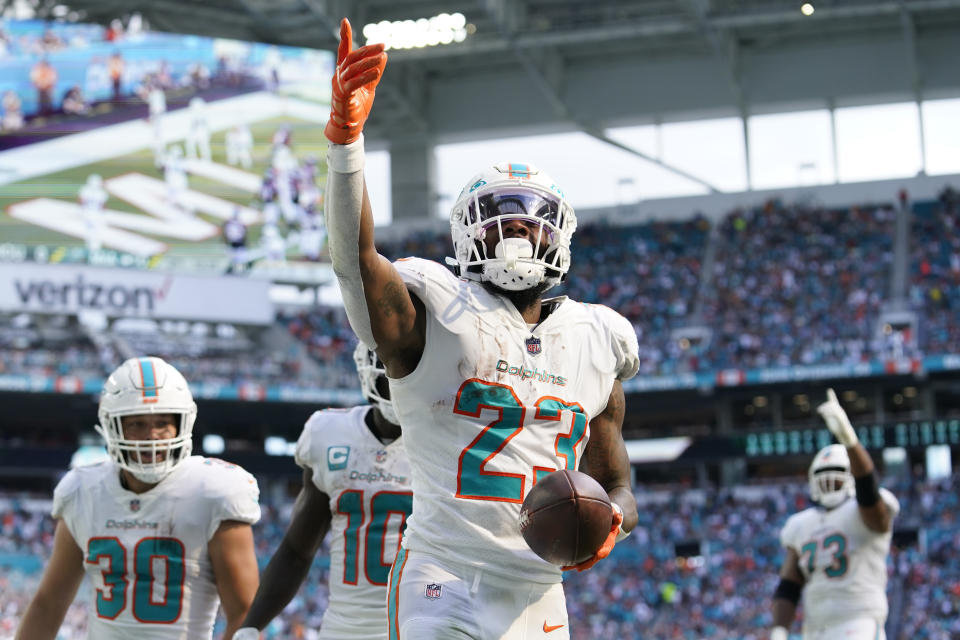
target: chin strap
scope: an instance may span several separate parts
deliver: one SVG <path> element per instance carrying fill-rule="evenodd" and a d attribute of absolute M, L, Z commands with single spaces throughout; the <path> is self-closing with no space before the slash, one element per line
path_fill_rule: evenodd
<path fill-rule="evenodd" d="M 365 161 L 363 134 L 359 139 L 346 145 L 329 144 L 327 156 L 328 172 L 324 211 L 328 238 L 328 245 L 332 266 L 340 288 L 345 310 L 352 328 L 359 339 L 371 349 L 376 348 L 360 273 L 359 256 L 359 243 L 360 223 L 364 184 L 363 170 Z"/>

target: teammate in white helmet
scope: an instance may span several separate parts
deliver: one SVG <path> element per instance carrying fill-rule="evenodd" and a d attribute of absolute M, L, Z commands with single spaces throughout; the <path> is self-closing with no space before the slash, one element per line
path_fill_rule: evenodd
<path fill-rule="evenodd" d="M 781 580 L 773 599 L 773 627 L 770 640 L 787 640 L 801 594 L 804 606 L 803 634 L 804 640 L 883 640 L 888 607 L 886 596 L 887 569 L 886 562 L 891 542 L 893 520 L 899 511 L 899 503 L 892 493 L 878 486 L 872 459 L 863 446 L 832 389 L 828 389 L 826 402 L 817 409 L 840 444 L 828 445 L 816 454 L 808 472 L 811 498 L 817 505 L 789 517 L 779 536 L 787 552 L 780 573 Z"/>
<path fill-rule="evenodd" d="M 238 628 L 257 590 L 258 573 L 251 525 L 260 518 L 257 481 L 240 467 L 215 459 L 192 455 L 192 431 L 197 409 L 185 379 L 175 368 L 156 356 L 128 359 L 106 380 L 100 399 L 98 432 L 103 435 L 110 461 L 70 470 L 54 490 L 52 514 L 57 521 L 52 552 L 41 582 L 15 636 L 17 640 L 53 640 L 85 574 L 92 581 L 88 637 L 100 640 L 173 640 L 211 638 L 218 606 L 222 605 L 227 620 L 227 637 Z"/>
<path fill-rule="evenodd" d="M 523 541 L 518 524 L 521 503 L 539 478 L 557 469 L 578 469 L 596 478 L 612 499 L 612 527 L 604 544 L 593 557 L 574 568 L 585 570 L 610 553 L 616 540 L 637 524 L 637 508 L 630 484 L 630 465 L 621 432 L 625 402 L 621 384 L 638 370 L 638 343 L 633 327 L 624 317 L 607 307 L 577 303 L 564 297 L 544 299 L 544 293 L 562 280 L 570 265 L 570 241 L 576 227 L 575 213 L 555 181 L 532 165 L 504 162 L 487 169 L 466 184 L 450 215 L 457 274 L 435 262 L 412 258 L 391 263 L 377 253 L 373 238 L 373 214 L 364 188 L 362 131 L 386 58 L 383 45 L 369 45 L 353 51 L 350 24 L 343 20 L 332 95 L 332 113 L 324 131 L 329 141 L 326 204 L 328 247 L 352 328 L 383 360 L 412 468 L 414 506 L 389 583 L 388 610 L 391 638 L 423 640 L 570 637 L 560 568 L 539 558 Z"/>
<path fill-rule="evenodd" d="M 303 469 L 303 481 L 286 534 L 264 572 L 263 579 L 243 626 L 232 640 L 258 640 L 260 631 L 288 605 L 303 582 L 326 532 L 330 531 L 329 605 L 324 613 L 319 640 L 388 640 L 386 596 L 387 575 L 399 548 L 401 534 L 412 507 L 409 465 L 382 364 L 378 362 L 375 354 L 360 342 L 354 354 L 362 390 L 370 405 L 318 411 L 309 418 L 297 443 L 295 460 Z"/>

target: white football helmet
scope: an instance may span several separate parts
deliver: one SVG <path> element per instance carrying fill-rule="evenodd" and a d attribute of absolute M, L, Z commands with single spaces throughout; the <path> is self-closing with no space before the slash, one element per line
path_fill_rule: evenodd
<path fill-rule="evenodd" d="M 386 377 L 386 372 L 384 367 L 377 357 L 376 352 L 368 348 L 364 343 L 359 342 L 354 352 L 354 359 L 361 385 L 362 394 L 373 404 L 378 407 L 385 420 L 394 424 L 400 424 L 391 399 L 383 397 L 377 389 L 377 381 L 380 376 Z"/>
<path fill-rule="evenodd" d="M 546 282 L 551 288 L 562 280 L 570 267 L 570 242 L 577 225 L 573 208 L 567 203 L 564 194 L 548 175 L 532 165 L 502 162 L 474 176 L 459 195 L 451 214 L 451 230 L 456 262 L 461 276 L 471 279 L 491 283 L 505 290 L 522 291 Z M 528 221 L 540 225 L 541 234 L 535 234 L 537 246 L 522 238 L 504 238 L 502 224 L 512 220 Z M 487 233 L 497 233 L 499 239 L 493 256 L 488 255 L 483 241 Z"/>
<path fill-rule="evenodd" d="M 158 483 L 192 453 L 192 431 L 198 410 L 185 378 L 174 367 L 158 357 L 130 358 L 111 374 L 104 384 L 99 405 L 99 425 L 95 428 L 104 438 L 109 456 L 122 468 L 130 472 L 138 479 L 146 483 Z M 158 440 L 131 440 L 124 437 L 121 421 L 122 416 L 139 414 L 174 414 L 180 417 L 178 432 L 174 438 Z M 150 454 L 150 462 L 143 462 L 140 453 Z M 162 460 L 158 460 L 158 453 L 162 454 Z"/>
<path fill-rule="evenodd" d="M 851 470 L 849 456 L 845 447 L 839 444 L 832 444 L 821 449 L 815 456 L 809 468 L 808 475 L 810 493 L 813 501 L 828 509 L 838 506 L 855 493 L 854 479 Z"/>

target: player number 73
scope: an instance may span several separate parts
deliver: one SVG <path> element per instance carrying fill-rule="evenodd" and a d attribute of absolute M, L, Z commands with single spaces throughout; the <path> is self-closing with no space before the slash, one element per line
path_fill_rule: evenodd
<path fill-rule="evenodd" d="M 470 378 L 463 383 L 458 391 L 454 408 L 454 413 L 479 419 L 484 410 L 497 413 L 496 419 L 487 425 L 461 453 L 458 461 L 457 498 L 522 503 L 526 492 L 525 475 L 487 470 L 486 466 L 523 428 L 527 409 L 510 386 Z M 556 435 L 555 446 L 557 457 L 563 459 L 566 469 L 577 469 L 576 448 L 585 436 L 588 419 L 580 404 L 545 395 L 534 402 L 535 420 L 561 421 L 565 410 L 572 416 L 569 431 Z M 541 476 L 556 470 L 552 468 L 533 467 L 534 483 Z"/>

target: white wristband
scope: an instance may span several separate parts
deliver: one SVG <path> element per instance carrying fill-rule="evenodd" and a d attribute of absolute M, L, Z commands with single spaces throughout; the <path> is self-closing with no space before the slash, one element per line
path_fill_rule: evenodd
<path fill-rule="evenodd" d="M 253 627 L 243 627 L 234 632 L 231 640 L 260 640 L 260 631 Z"/>
<path fill-rule="evenodd" d="M 784 627 L 780 626 L 776 626 L 771 630 L 769 638 L 771 640 L 788 640 L 789 635 L 789 631 Z"/>
<path fill-rule="evenodd" d="M 327 158 L 328 166 L 330 169 L 339 173 L 352 173 L 364 169 L 365 163 L 365 151 L 363 134 L 361 133 L 359 138 L 353 142 L 345 145 L 330 143 L 328 145 Z"/>

